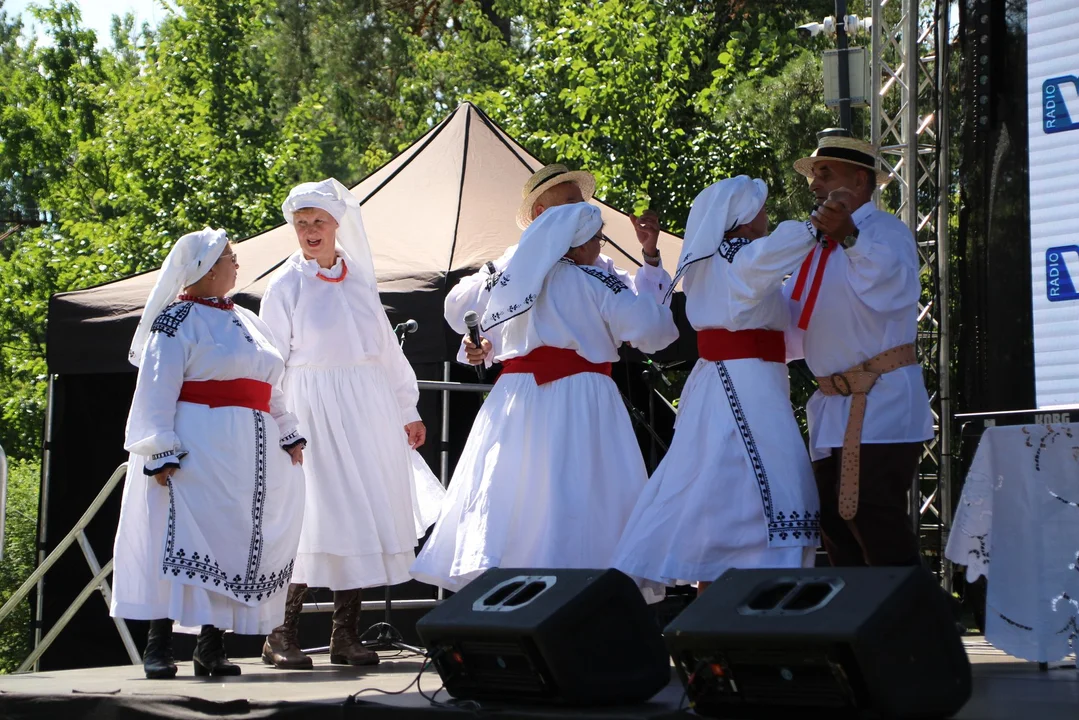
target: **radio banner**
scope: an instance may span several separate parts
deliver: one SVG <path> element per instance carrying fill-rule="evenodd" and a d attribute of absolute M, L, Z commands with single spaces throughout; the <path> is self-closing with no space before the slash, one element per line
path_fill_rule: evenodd
<path fill-rule="evenodd" d="M 1028 0 L 1027 8 L 1029 175 L 1036 400 L 1038 409 L 1079 405 L 1079 39 L 1079 4 L 1074 0 Z"/>

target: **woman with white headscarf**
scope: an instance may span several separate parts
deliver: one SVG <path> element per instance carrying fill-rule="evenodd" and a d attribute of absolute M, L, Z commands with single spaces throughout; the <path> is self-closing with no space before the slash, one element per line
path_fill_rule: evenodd
<path fill-rule="evenodd" d="M 718 182 L 701 192 L 692 205 L 676 278 L 684 278 L 687 318 L 697 331 L 699 358 L 683 389 L 672 445 L 642 493 L 616 553 L 614 566 L 642 582 L 659 582 L 671 585 L 697 581 L 699 592 L 730 568 L 811 566 L 819 538 L 819 502 L 807 453 L 791 408 L 784 336 L 791 318 L 780 289 L 785 276 L 798 267 L 815 241 L 815 229 L 806 222 L 782 222 L 770 236 L 765 206 L 768 191 L 763 181 L 740 176 Z"/>
<path fill-rule="evenodd" d="M 285 366 L 263 322 L 225 296 L 235 287 L 238 263 L 224 231 L 207 229 L 182 236 L 168 254 L 143 311 L 128 358 L 140 369 L 126 429 L 125 448 L 131 453 L 114 550 L 115 565 L 111 612 L 114 617 L 152 621 L 143 666 L 148 678 L 168 678 L 177 674 L 171 644 L 173 621 L 180 630 L 200 628 L 193 658 L 195 675 L 240 675 L 240 668 L 227 660 L 222 639 L 226 628 L 242 634 L 263 634 L 280 622 L 297 549 L 304 499 L 302 464 L 304 440 L 277 387 Z"/>
<path fill-rule="evenodd" d="M 417 408 L 419 393 L 416 377 L 399 344 L 382 305 L 358 201 L 339 181 L 329 179 L 295 186 L 282 204 L 283 215 L 296 232 L 299 247 L 272 276 L 262 299 L 260 315 L 270 327 L 287 367 L 284 383 L 287 406 L 298 415 L 313 444 L 305 465 L 307 503 L 293 585 L 289 587 L 285 621 L 266 638 L 262 660 L 279 668 L 311 669 L 312 660 L 299 649 L 296 627 L 308 587 L 327 587 L 335 593 L 329 660 L 334 664 L 377 665 L 378 654 L 362 646 L 357 631 L 362 589 L 406 582 L 417 541 L 432 523 L 444 491 L 417 452 L 426 436 Z M 432 511 L 427 516 L 420 495 L 430 495 Z"/>
<path fill-rule="evenodd" d="M 412 568 L 413 577 L 456 592 L 491 567 L 609 568 L 616 544 L 648 474 L 626 409 L 609 373 L 624 341 L 649 354 L 664 348 L 678 337 L 670 310 L 647 294 L 637 295 L 615 276 L 593 266 L 602 244 L 600 209 L 581 202 L 546 209 L 524 232 L 517 249 L 496 283 L 484 291 L 483 332 L 497 335 L 497 358 L 504 370 L 480 410 L 455 471 L 438 522 Z"/>

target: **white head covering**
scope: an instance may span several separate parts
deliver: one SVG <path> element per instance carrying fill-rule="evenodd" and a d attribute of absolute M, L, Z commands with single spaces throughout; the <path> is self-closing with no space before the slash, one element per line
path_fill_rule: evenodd
<path fill-rule="evenodd" d="M 603 226 L 600 209 L 587 203 L 573 203 L 547 209 L 525 230 L 511 259 L 497 280 L 480 326 L 485 331 L 529 310 L 541 291 L 546 275 L 571 248 L 581 246 L 595 236 Z"/>
<path fill-rule="evenodd" d="M 292 189 L 282 205 L 282 211 L 287 223 L 293 224 L 294 211 L 306 208 L 319 208 L 329 213 L 339 224 L 336 234 L 336 244 L 348 260 L 349 272 L 377 292 L 377 282 L 373 266 L 373 260 L 362 220 L 359 202 L 345 186 L 335 179 L 331 178 L 322 181 L 302 183 Z"/>
<path fill-rule="evenodd" d="M 183 235 L 172 247 L 161 268 L 155 285 L 147 299 L 129 351 L 129 361 L 138 368 L 141 362 L 143 350 L 148 340 L 151 327 L 160 313 L 175 300 L 182 289 L 195 283 L 207 274 L 220 257 L 228 242 L 225 230 L 208 228 Z"/>
<path fill-rule="evenodd" d="M 689 265 L 712 256 L 718 251 L 726 233 L 743 224 L 750 222 L 763 208 L 768 196 L 768 189 L 763 180 L 750 178 L 744 174 L 736 177 L 722 180 L 706 188 L 693 200 L 676 274 L 671 286 L 671 292 Z"/>

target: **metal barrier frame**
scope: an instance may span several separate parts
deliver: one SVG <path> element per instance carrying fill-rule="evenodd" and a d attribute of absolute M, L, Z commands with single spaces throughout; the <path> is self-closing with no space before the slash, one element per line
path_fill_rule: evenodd
<path fill-rule="evenodd" d="M 107 606 L 111 605 L 111 588 L 107 579 L 113 569 L 113 559 L 101 567 L 85 534 L 85 529 L 93 519 L 126 474 L 128 465 L 125 461 L 117 468 L 79 520 L 48 556 L 0 609 L 0 622 L 10 615 L 14 610 L 44 578 L 46 573 L 73 544 L 78 544 L 93 575 L 92 580 L 86 585 L 45 636 L 40 638 L 40 616 L 33 650 L 16 671 L 24 672 L 32 667 L 36 670 L 38 660 L 95 590 L 100 592 Z M 113 618 L 132 664 L 139 664 L 141 659 L 126 623 L 122 618 Z M 39 588 L 38 604 L 39 614 L 42 601 Z"/>

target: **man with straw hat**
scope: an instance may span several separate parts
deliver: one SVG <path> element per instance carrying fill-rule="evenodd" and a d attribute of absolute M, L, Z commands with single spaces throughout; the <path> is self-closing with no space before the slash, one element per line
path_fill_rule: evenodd
<path fill-rule="evenodd" d="M 543 167 L 529 178 L 522 190 L 522 199 L 516 214 L 517 225 L 523 230 L 545 211 L 555 206 L 591 201 L 595 190 L 595 177 L 586 171 L 571 171 L 565 165 L 556 163 Z M 518 247 L 514 244 L 498 259 L 487 263 L 476 273 L 461 280 L 449 293 L 445 302 L 445 318 L 454 330 L 465 335 L 458 358 L 462 362 L 478 364 L 498 353 L 498 348 L 491 348 L 491 339 L 484 339 L 482 348 L 477 348 L 468 340 L 464 317 L 471 310 L 482 316 L 483 308 L 479 300 L 488 286 L 496 282 Z M 659 219 L 655 212 L 648 210 L 640 216 L 630 215 L 641 247 L 644 263 L 634 277 L 615 266 L 611 258 L 600 253 L 594 265 L 616 277 L 635 293 L 647 293 L 662 304 L 671 284 L 671 277 L 663 267 L 658 249 Z"/>
<path fill-rule="evenodd" d="M 912 233 L 898 218 L 873 206 L 873 192 L 890 178 L 878 168 L 878 149 L 840 129 L 820 132 L 818 147 L 811 156 L 798 160 L 793 167 L 807 179 L 818 206 L 810 217 L 819 241 L 784 286 L 796 326 L 788 335 L 789 344 L 800 348 L 820 387 L 807 403 L 811 456 L 821 503 L 821 531 L 830 562 L 838 566 L 887 566 L 918 565 L 921 561 L 918 541 L 909 518 L 907 496 L 918 470 L 923 442 L 933 436 L 933 423 L 927 394 L 915 351 L 920 286 L 918 253 Z"/>

